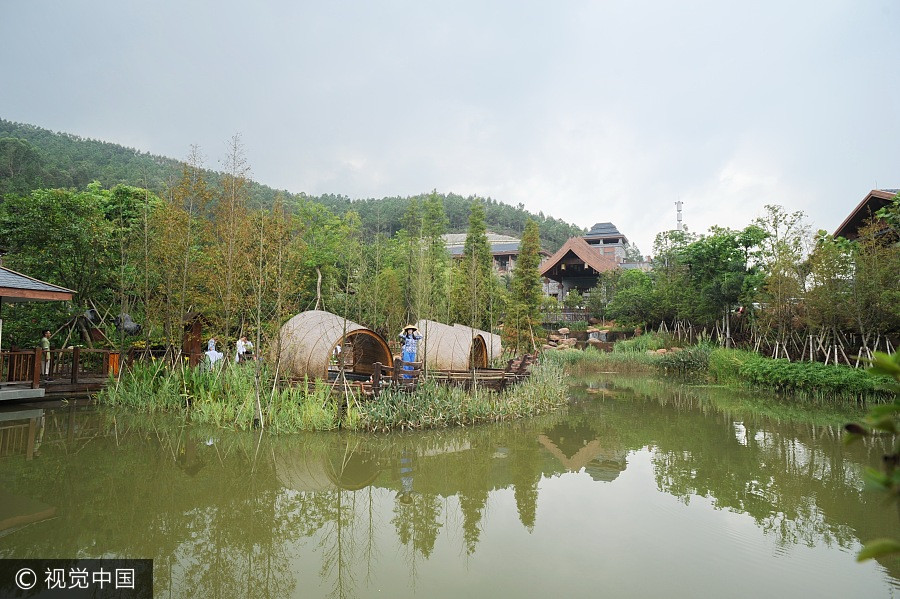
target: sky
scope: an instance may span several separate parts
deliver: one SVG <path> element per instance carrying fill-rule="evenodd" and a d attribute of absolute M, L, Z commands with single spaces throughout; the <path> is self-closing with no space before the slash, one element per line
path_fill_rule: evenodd
<path fill-rule="evenodd" d="M 586 227 L 609 220 L 647 255 L 657 232 L 675 228 L 675 201 L 682 201 L 686 226 L 699 233 L 714 225 L 743 229 L 771 203 L 805 212 L 812 228 L 833 231 L 872 188 L 900 188 L 900 4 L 894 0 L 623 1 L 298 1 L 156 0 L 152 2 L 0 0 L 0 117 L 182 159 L 198 144 L 209 168 L 221 169 L 229 138 L 240 133 L 254 180 L 287 191 L 369 198 L 439 192 L 488 197 Z"/>

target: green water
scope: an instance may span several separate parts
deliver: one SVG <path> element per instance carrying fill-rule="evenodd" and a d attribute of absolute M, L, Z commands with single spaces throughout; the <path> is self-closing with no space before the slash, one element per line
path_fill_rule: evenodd
<path fill-rule="evenodd" d="M 277 438 L 190 426 L 175 417 L 153 418 L 80 405 L 42 406 L 42 413 L 26 412 L 27 406 L 3 406 L 0 426 L 20 425 L 20 442 L 0 444 L 0 498 L 4 511 L 18 510 L 19 520 L 0 532 L 0 557 L 34 558 L 111 557 L 153 558 L 156 597 L 249 597 L 890 597 L 898 594 L 898 561 L 855 563 L 861 539 L 900 535 L 897 512 L 883 506 L 881 496 L 863 489 L 861 469 L 877 463 L 884 448 L 878 441 L 846 447 L 840 441 L 840 416 L 791 410 L 775 404 L 771 410 L 742 410 L 732 391 L 669 386 L 645 379 L 610 378 L 574 388 L 572 405 L 560 413 L 516 423 L 457 430 L 385 435 L 308 434 Z M 36 418 L 29 461 L 27 418 Z"/>

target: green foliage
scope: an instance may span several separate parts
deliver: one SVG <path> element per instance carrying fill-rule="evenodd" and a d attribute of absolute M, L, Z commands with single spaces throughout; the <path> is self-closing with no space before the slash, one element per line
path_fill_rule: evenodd
<path fill-rule="evenodd" d="M 561 408 L 566 402 L 562 365 L 552 362 L 536 364 L 530 378 L 499 393 L 480 389 L 467 391 L 426 381 L 411 393 L 385 391 L 377 398 L 364 399 L 351 393 L 346 410 L 342 408 L 344 396 L 333 393 L 330 384 L 320 380 L 273 388 L 272 374 L 264 369 L 258 372 L 252 366 L 227 363 L 215 369 L 173 368 L 156 361 L 147 363 L 135 363 L 132 368 L 125 369 L 119 379 L 111 378 L 108 385 L 98 395 L 98 402 L 111 406 L 126 407 L 149 413 L 162 412 L 180 412 L 194 422 L 242 430 L 253 429 L 258 389 L 264 425 L 272 433 L 331 430 L 342 428 L 376 431 L 399 429 L 423 429 L 501 421 L 531 416 Z"/>
<path fill-rule="evenodd" d="M 749 351 L 720 348 L 716 348 L 710 354 L 708 360 L 709 375 L 711 380 L 717 382 L 727 384 L 742 382 L 740 371 L 743 364 L 751 360 L 758 358 L 758 354 Z"/>
<path fill-rule="evenodd" d="M 120 184 L 133 185 L 161 192 L 181 177 L 183 165 L 181 161 L 106 142 L 88 139 L 0 119 L 0 138 L 10 139 L 0 145 L 0 193 L 26 193 L 41 187 L 81 188 L 96 180 L 105 188 Z M 445 207 L 445 228 L 452 232 L 466 231 L 470 205 L 474 200 L 484 206 L 487 226 L 494 232 L 518 236 L 522 233 L 529 218 L 538 223 L 542 242 L 547 249 L 555 251 L 570 237 L 583 234 L 583 229 L 555 218 L 526 211 L 523 204 L 514 207 L 490 198 L 466 197 L 455 194 L 424 194 L 407 198 L 395 197 L 352 200 L 346 196 L 330 194 L 311 196 L 304 193 L 292 194 L 248 180 L 249 205 L 269 208 L 274 205 L 279 194 L 288 205 L 307 201 L 323 205 L 338 217 L 352 211 L 359 215 L 362 230 L 366 237 L 384 234 L 391 236 L 405 227 L 404 217 L 411 202 L 418 201 L 428 213 L 428 197 L 435 195 L 441 199 Z M 203 175 L 212 188 L 221 188 L 224 174 L 203 168 Z M 7 180 L 4 169 L 4 155 L 7 168 L 11 166 L 14 176 Z M 30 148 L 25 148 L 21 142 L 29 144 Z"/>
<path fill-rule="evenodd" d="M 608 316 L 621 323 L 644 326 L 650 319 L 653 307 L 652 288 L 652 281 L 649 274 L 639 270 L 627 270 L 621 274 L 618 280 L 616 293 L 608 305 Z"/>
<path fill-rule="evenodd" d="M 845 425 L 846 434 L 845 441 L 849 444 L 872 434 L 887 434 L 893 436 L 893 446 L 890 452 L 884 455 L 882 461 L 884 468 L 882 472 L 870 468 L 866 473 L 868 482 L 885 493 L 894 503 L 900 499 L 900 437 L 897 424 L 900 419 L 900 351 L 891 355 L 876 351 L 871 362 L 870 372 L 893 379 L 893 383 L 884 386 L 885 391 L 893 395 L 893 401 L 889 404 L 870 407 L 864 423 L 852 423 Z M 900 553 L 900 542 L 894 539 L 882 539 L 867 542 L 857 556 L 859 561 Z"/>
<path fill-rule="evenodd" d="M 669 336 L 660 334 L 653 332 L 649 332 L 644 334 L 636 336 L 630 339 L 615 342 L 612 350 L 617 353 L 641 352 L 643 353 L 649 350 L 656 350 L 671 347 L 671 339 Z"/>
<path fill-rule="evenodd" d="M 645 352 L 602 352 L 590 347 L 583 350 L 572 349 L 549 351 L 542 354 L 541 360 L 558 364 L 564 367 L 567 373 L 576 374 L 588 374 L 594 372 L 652 372 L 658 359 L 656 354 L 651 355 Z"/>
<path fill-rule="evenodd" d="M 707 372 L 709 365 L 709 357 L 715 347 L 708 343 L 701 343 L 675 351 L 669 351 L 664 354 L 659 355 L 655 363 L 656 367 L 661 371 L 667 374 L 674 374 L 680 376 L 688 376 Z"/>
<path fill-rule="evenodd" d="M 760 356 L 742 362 L 739 368 L 740 377 L 747 384 L 810 397 L 841 397 L 854 400 L 858 398 L 876 398 L 885 396 L 880 387 L 887 381 L 882 377 L 875 376 L 865 371 L 840 365 L 828 365 L 812 362 L 794 362 L 784 359 L 771 359 Z"/>
<path fill-rule="evenodd" d="M 0 200 L 4 195 L 19 194 L 25 194 L 41 186 L 44 175 L 41 158 L 27 140 L 8 137 L 0 137 Z"/>
<path fill-rule="evenodd" d="M 516 353 L 529 353 L 535 351 L 539 336 L 534 330 L 540 326 L 540 311 L 542 292 L 539 270 L 540 258 L 540 241 L 537 223 L 528 219 L 512 277 L 512 287 L 504 321 L 503 337 L 505 345 Z"/>
<path fill-rule="evenodd" d="M 491 330 L 495 318 L 499 320 L 501 306 L 495 306 L 494 302 L 499 298 L 499 285 L 493 272 L 491 248 L 487 240 L 484 218 L 484 208 L 479 202 L 472 202 L 469 225 L 462 256 L 454 269 L 451 295 L 450 320 L 485 330 Z"/>
<path fill-rule="evenodd" d="M 584 300 L 581 294 L 575 289 L 573 289 L 567 293 L 563 301 L 564 306 L 569 309 L 576 309 L 582 307 L 584 304 Z"/>

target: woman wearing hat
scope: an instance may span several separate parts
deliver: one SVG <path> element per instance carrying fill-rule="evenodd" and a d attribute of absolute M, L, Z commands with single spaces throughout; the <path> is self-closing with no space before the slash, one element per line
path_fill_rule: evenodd
<path fill-rule="evenodd" d="M 402 358 L 403 362 L 415 362 L 417 355 L 417 343 L 422 337 L 418 332 L 417 327 L 412 324 L 408 324 L 399 335 L 402 345 Z M 404 370 L 411 370 L 411 367 L 405 366 Z M 410 378 L 409 375 L 404 375 L 404 378 Z"/>

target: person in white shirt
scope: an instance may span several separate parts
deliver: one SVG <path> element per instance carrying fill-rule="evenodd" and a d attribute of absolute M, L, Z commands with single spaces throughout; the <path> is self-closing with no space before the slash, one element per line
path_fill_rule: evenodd
<path fill-rule="evenodd" d="M 235 362 L 238 363 L 252 357 L 253 345 L 248 339 L 246 335 L 242 335 L 236 343 L 236 349 Z"/>
<path fill-rule="evenodd" d="M 209 359 L 209 364 L 212 365 L 224 357 L 223 353 L 216 350 L 216 341 L 215 337 L 211 337 L 208 343 L 208 349 L 205 353 Z"/>

